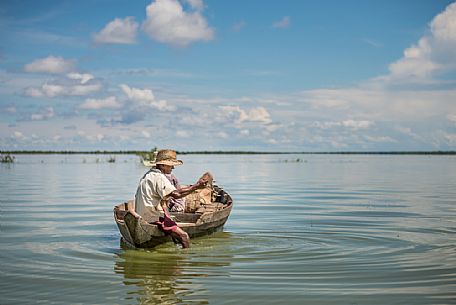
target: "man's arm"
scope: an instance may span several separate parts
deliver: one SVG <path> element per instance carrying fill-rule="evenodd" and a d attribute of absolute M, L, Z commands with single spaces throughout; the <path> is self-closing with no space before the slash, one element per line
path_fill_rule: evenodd
<path fill-rule="evenodd" d="M 175 199 L 178 199 L 186 196 L 198 189 L 201 189 L 205 187 L 208 181 L 204 180 L 205 179 L 201 179 L 195 184 L 184 187 L 179 188 L 172 192 L 168 195 L 165 197 L 171 197 Z"/>

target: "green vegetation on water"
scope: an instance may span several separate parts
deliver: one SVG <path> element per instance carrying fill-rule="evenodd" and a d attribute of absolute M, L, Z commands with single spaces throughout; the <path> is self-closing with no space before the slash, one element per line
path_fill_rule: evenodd
<path fill-rule="evenodd" d="M 14 163 L 15 159 L 15 157 L 10 155 L 10 154 L 6 153 L 8 154 L 1 154 L 0 157 L 0 163 Z"/>
<path fill-rule="evenodd" d="M 157 154 L 158 150 L 156 147 L 149 151 L 146 151 L 137 153 L 135 154 L 140 156 L 142 160 L 147 161 L 151 161 L 151 162 L 155 161 Z"/>

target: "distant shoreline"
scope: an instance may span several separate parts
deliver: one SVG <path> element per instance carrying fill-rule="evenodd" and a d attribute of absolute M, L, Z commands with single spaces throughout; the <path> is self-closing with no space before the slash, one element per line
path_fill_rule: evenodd
<path fill-rule="evenodd" d="M 283 154 L 320 155 L 326 155 L 324 154 L 333 155 L 456 155 L 456 151 L 342 151 L 326 152 L 322 151 L 310 152 L 297 152 L 299 151 L 291 152 L 286 152 L 246 151 L 178 151 L 177 153 L 181 155 L 264 155 Z M 138 151 L 134 150 L 120 151 L 109 151 L 105 150 L 89 151 L 55 151 L 33 150 L 24 150 L 8 151 L 0 151 L 0 154 L 10 154 L 14 155 L 25 154 L 89 154 L 116 155 L 122 154 L 127 155 L 133 154 L 138 155 L 151 152 L 149 151 Z"/>

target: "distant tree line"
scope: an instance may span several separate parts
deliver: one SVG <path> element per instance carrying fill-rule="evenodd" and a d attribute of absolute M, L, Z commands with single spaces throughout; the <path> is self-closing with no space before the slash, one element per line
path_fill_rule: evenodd
<path fill-rule="evenodd" d="M 282 154 L 319 154 L 342 155 L 456 155 L 456 151 L 344 151 L 322 152 L 301 152 L 297 151 L 291 152 L 284 152 L 276 151 L 272 152 L 264 151 L 220 151 L 179 151 L 176 153 L 183 155 L 199 155 L 203 154 L 220 155 L 259 155 Z M 68 151 L 70 150 L 58 151 L 32 150 L 17 150 L 13 151 L 0 151 L 0 154 L 6 155 L 7 154 L 85 154 L 106 154 L 111 155 L 116 154 L 133 155 L 131 154 L 143 156 L 151 153 L 151 151 L 139 150 L 110 151 L 106 150 L 84 151 Z"/>
<path fill-rule="evenodd" d="M 456 151 L 345 151 L 323 152 L 301 152 L 297 151 L 293 152 L 280 152 L 248 151 L 178 151 L 179 154 L 231 154 L 235 155 L 250 154 L 308 154 L 320 154 L 343 155 L 456 155 Z"/>
<path fill-rule="evenodd" d="M 144 151 L 133 150 L 119 151 L 109 151 L 105 150 L 87 151 L 55 151 L 35 150 L 18 150 L 14 151 L 0 151 L 0 154 L 130 154 L 128 155 L 135 154 L 140 154 L 146 152 Z"/>

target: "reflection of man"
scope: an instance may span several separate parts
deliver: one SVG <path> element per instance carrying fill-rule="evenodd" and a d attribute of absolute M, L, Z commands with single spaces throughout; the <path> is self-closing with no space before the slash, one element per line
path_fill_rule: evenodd
<path fill-rule="evenodd" d="M 205 187 L 207 181 L 200 178 L 196 184 L 176 189 L 166 177 L 165 175 L 170 175 L 175 166 L 183 164 L 182 160 L 177 160 L 175 151 L 171 150 L 160 150 L 157 155 L 155 164 L 157 165 L 144 175 L 141 179 L 135 195 L 135 209 L 137 213 L 143 217 L 147 214 L 157 214 L 162 211 L 165 215 L 157 223 L 166 234 L 170 234 L 178 239 L 184 248 L 189 247 L 189 237 L 187 233 L 177 226 L 175 222 L 169 218 L 168 213 L 167 201 L 171 198 L 178 199 L 183 197 L 197 190 Z"/>
<path fill-rule="evenodd" d="M 207 294 L 200 294 L 201 290 L 213 283 L 213 277 L 207 274 L 212 274 L 216 267 L 216 275 L 225 278 L 229 278 L 228 271 L 233 260 L 232 237 L 230 233 L 226 232 L 218 235 L 217 239 L 222 239 L 211 248 L 212 259 L 197 260 L 193 254 L 176 251 L 129 251 L 128 245 L 125 251 L 118 251 L 113 271 L 123 279 L 124 286 L 116 296 L 123 300 L 128 300 L 128 303 L 145 304 L 210 304 Z M 196 283 L 204 283 L 201 287 Z M 121 294 L 125 289 L 125 295 Z M 194 300 L 196 295 L 198 301 Z"/>
<path fill-rule="evenodd" d="M 118 257 L 115 261 L 114 272 L 124 277 L 123 284 L 129 288 L 127 294 L 120 297 L 124 300 L 134 300 L 138 304 L 190 304 L 182 299 L 186 294 L 181 292 L 190 291 L 192 284 L 190 278 L 186 279 L 185 283 L 178 281 L 182 274 L 182 269 L 186 266 L 191 266 L 192 261 L 185 256 L 184 253 L 174 252 L 160 253 L 144 251 L 119 251 Z"/>

